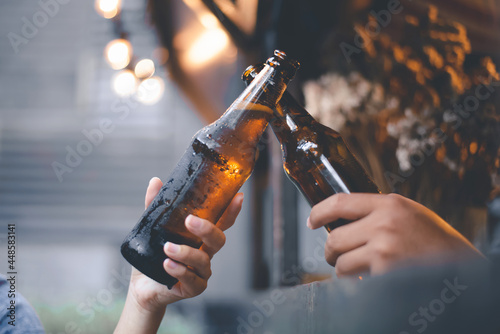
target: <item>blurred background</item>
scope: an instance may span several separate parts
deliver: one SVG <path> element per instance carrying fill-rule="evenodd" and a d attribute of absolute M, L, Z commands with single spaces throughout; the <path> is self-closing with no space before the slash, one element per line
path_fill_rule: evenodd
<path fill-rule="evenodd" d="M 121 3 L 81 1 L 27 1 L 5 2 L 0 5 L 0 29 L 3 37 L 0 41 L 0 211 L 2 247 L 6 247 L 7 224 L 16 224 L 17 241 L 18 289 L 34 306 L 48 333 L 110 333 L 118 319 L 127 289 L 130 268 L 119 252 L 120 243 L 137 221 L 144 209 L 144 195 L 150 177 L 166 178 L 184 151 L 196 131 L 222 113 L 244 88 L 239 76 L 249 63 L 243 60 L 213 14 L 206 10 L 201 18 L 183 2 L 176 3 L 180 16 L 176 20 L 187 26 L 178 30 L 190 36 L 178 40 L 185 50 L 187 63 L 194 68 L 189 72 L 199 89 L 205 89 L 200 104 L 207 100 L 204 114 L 187 101 L 165 67 L 169 54 L 159 41 L 147 13 L 145 0 L 126 0 Z M 196 319 L 205 314 L 206 304 L 243 297 L 252 291 L 250 196 L 247 192 L 243 210 L 234 227 L 228 233 L 225 251 L 217 255 L 213 262 L 214 275 L 203 297 L 181 304 L 178 309 L 188 308 Z M 169 314 L 169 333 L 186 333 L 207 332 L 203 327 L 208 325 L 185 317 L 178 321 L 173 307 Z M 7 256 L 0 260 L 2 274 L 7 272 Z M 118 16 L 105 12 L 106 8 L 119 8 Z M 208 36 L 200 20 L 207 20 Z M 149 83 L 139 79 L 151 77 L 157 81 Z M 138 72 L 143 62 L 146 74 Z M 149 73 L 152 63 L 155 74 Z M 107 131 L 102 132 L 103 121 Z"/>
<path fill-rule="evenodd" d="M 421 2 L 402 1 L 388 21 L 380 21 L 379 12 L 388 9 L 388 1 L 354 1 L 160 0 L 34 1 L 18 0 L 0 4 L 0 181 L 0 239 L 4 248 L 8 224 L 16 224 L 18 289 L 33 304 L 48 333 L 111 333 L 121 312 L 131 269 L 119 252 L 119 245 L 144 211 L 144 195 L 150 177 L 166 178 L 198 129 L 218 118 L 244 88 L 239 76 L 248 65 L 263 61 L 278 47 L 303 64 L 289 89 L 317 119 L 339 131 L 384 192 L 397 191 L 434 209 L 481 248 L 487 249 L 491 232 L 498 226 L 490 210 L 498 195 L 499 179 L 498 73 L 500 5 L 488 0 Z M 245 199 L 242 213 L 227 234 L 226 247 L 213 259 L 213 275 L 203 296 L 170 306 L 161 333 L 220 333 L 234 331 L 238 309 L 258 291 L 330 278 L 334 272 L 321 257 L 326 233 L 304 227 L 310 208 L 283 174 L 279 145 L 269 131 L 263 139 L 256 171 L 244 187 Z M 465 126 L 450 126 L 457 118 L 452 106 L 465 101 L 485 79 L 493 94 L 475 108 L 473 116 L 460 119 Z M 436 127 L 452 139 L 436 144 L 432 139 Z M 7 272 L 5 257 L 0 260 L 0 273 Z"/>

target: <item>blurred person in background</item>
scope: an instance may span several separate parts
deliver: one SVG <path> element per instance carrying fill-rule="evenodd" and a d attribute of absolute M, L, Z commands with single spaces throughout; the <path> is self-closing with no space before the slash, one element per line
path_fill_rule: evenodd
<path fill-rule="evenodd" d="M 34 309 L 29 303 L 16 289 L 15 284 L 15 277 L 9 276 L 6 277 L 0 274 L 0 334 L 14 333 L 21 334 L 44 334 L 44 329 Z"/>

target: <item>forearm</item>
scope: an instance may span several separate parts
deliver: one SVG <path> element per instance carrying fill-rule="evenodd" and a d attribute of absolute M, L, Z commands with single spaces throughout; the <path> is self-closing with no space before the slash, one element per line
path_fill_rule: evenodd
<path fill-rule="evenodd" d="M 155 311 L 147 310 L 140 306 L 132 294 L 132 293 L 129 289 L 123 311 L 116 328 L 113 334 L 149 334 L 156 333 L 165 314 L 166 306 Z"/>

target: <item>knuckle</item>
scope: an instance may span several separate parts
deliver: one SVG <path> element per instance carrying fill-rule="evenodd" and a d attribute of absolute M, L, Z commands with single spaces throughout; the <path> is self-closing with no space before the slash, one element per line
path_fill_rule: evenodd
<path fill-rule="evenodd" d="M 342 206 L 346 199 L 349 194 L 339 193 L 334 195 L 333 195 L 321 202 L 315 205 L 312 209 L 309 216 L 309 220 L 312 225 L 317 227 L 317 225 L 327 223 L 326 219 L 335 208 L 336 207 Z"/>
<path fill-rule="evenodd" d="M 221 233 L 220 243 L 219 245 L 221 249 L 225 244 L 226 242 L 226 237 L 224 233 Z"/>
<path fill-rule="evenodd" d="M 386 198 L 388 202 L 387 206 L 388 205 L 391 209 L 395 209 L 400 208 L 405 204 L 405 198 L 402 196 L 398 194 L 394 193 L 391 193 L 386 195 Z"/>
<path fill-rule="evenodd" d="M 182 265 L 178 267 L 179 275 L 183 277 L 187 275 L 188 271 L 187 267 L 183 265 Z"/>
<path fill-rule="evenodd" d="M 172 258 L 173 258 L 178 262 L 184 263 L 193 257 L 193 252 L 196 250 L 186 245 L 180 245 L 180 247 L 179 252 L 173 255 Z"/>
<path fill-rule="evenodd" d="M 189 256 L 191 249 L 189 246 L 184 245 L 180 245 L 180 246 L 179 250 L 177 254 L 175 254 L 175 258 L 179 260 L 183 260 L 187 258 Z"/>
<path fill-rule="evenodd" d="M 211 222 L 204 220 L 203 219 L 203 224 L 200 226 L 199 233 L 202 237 L 211 235 L 213 232 L 215 227 Z"/>
<path fill-rule="evenodd" d="M 185 274 L 183 275 L 178 277 L 179 279 L 186 288 L 186 290 L 187 290 L 191 291 L 190 296 L 195 296 L 194 290 L 198 289 L 198 285 L 195 278 L 197 276 L 191 272 L 186 270 Z"/>
<path fill-rule="evenodd" d="M 330 197 L 330 205 L 333 206 L 342 206 L 346 199 L 348 195 L 349 194 L 342 193 L 338 193 Z"/>
<path fill-rule="evenodd" d="M 333 250 L 337 250 L 338 249 L 339 241 L 342 240 L 341 236 L 339 236 L 340 232 L 338 231 L 342 228 L 337 228 L 330 232 L 327 238 L 327 247 L 328 247 Z"/>
<path fill-rule="evenodd" d="M 188 283 L 188 284 L 193 285 L 195 285 L 197 280 L 196 278 L 198 277 L 192 272 L 190 270 L 189 273 L 186 269 L 186 275 Z"/>
<path fill-rule="evenodd" d="M 396 231 L 397 229 L 398 223 L 398 219 L 397 219 L 393 216 L 387 216 L 380 220 L 379 221 L 378 226 L 377 226 L 379 230 L 385 233 L 392 233 Z"/>
<path fill-rule="evenodd" d="M 170 269 L 172 272 L 172 276 L 174 276 L 179 279 L 181 279 L 185 277 L 187 272 L 187 270 L 186 266 L 182 265 L 180 265 L 175 268 L 176 269 Z"/>
<path fill-rule="evenodd" d="M 212 276 L 212 272 L 210 264 L 207 269 L 207 280 Z"/>
<path fill-rule="evenodd" d="M 201 284 L 200 282 L 199 290 L 198 294 L 200 294 L 204 291 L 205 291 L 208 285 L 208 284 L 207 280 L 202 280 Z"/>
<path fill-rule="evenodd" d="M 333 230 L 328 237 L 325 243 L 325 256 L 328 252 L 328 254 L 333 254 L 336 250 L 337 249 L 336 245 L 336 243 L 337 245 L 335 236 L 332 236 L 332 234 Z"/>
<path fill-rule="evenodd" d="M 203 266 L 204 265 L 209 265 L 210 267 L 210 257 L 206 252 L 202 251 L 199 252 L 201 252 L 200 256 L 200 260 Z"/>
<path fill-rule="evenodd" d="M 325 248 L 325 259 L 329 265 L 334 266 L 336 266 L 337 258 L 337 257 L 334 252 L 333 252 L 327 248 Z"/>
<path fill-rule="evenodd" d="M 392 247 L 391 243 L 387 242 L 378 242 L 374 247 L 374 252 L 375 256 L 379 259 L 385 260 L 389 259 L 393 257 L 393 251 L 394 247 Z"/>
<path fill-rule="evenodd" d="M 345 261 L 343 259 L 345 258 L 341 256 L 336 260 L 335 269 L 336 273 L 338 277 L 344 276 L 348 274 Z"/>
<path fill-rule="evenodd" d="M 190 297 L 194 297 L 199 295 L 205 291 L 207 287 L 207 280 L 204 280 L 204 279 L 196 281 L 194 277 L 192 277 L 191 280 L 192 281 L 188 283 L 190 286 L 190 294 L 189 292 Z"/>

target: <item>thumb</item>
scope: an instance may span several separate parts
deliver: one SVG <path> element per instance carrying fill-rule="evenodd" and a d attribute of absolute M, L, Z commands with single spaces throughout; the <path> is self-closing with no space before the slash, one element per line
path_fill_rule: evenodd
<path fill-rule="evenodd" d="M 146 191 L 145 202 L 145 208 L 147 208 L 151 203 L 154 198 L 158 193 L 163 185 L 162 181 L 157 177 L 153 177 L 149 182 L 149 183 L 148 187 Z"/>

